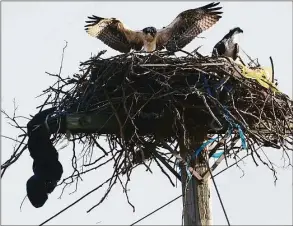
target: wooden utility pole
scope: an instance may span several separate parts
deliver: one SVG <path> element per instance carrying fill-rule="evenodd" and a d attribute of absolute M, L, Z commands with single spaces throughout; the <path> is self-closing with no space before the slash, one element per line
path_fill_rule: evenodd
<path fill-rule="evenodd" d="M 188 176 L 186 171 L 186 167 L 182 166 L 181 168 L 182 182 L 183 204 L 183 209 L 184 225 L 212 225 L 211 202 L 210 179 L 208 178 L 201 181 L 192 176 L 188 182 Z M 207 133 L 203 132 L 188 138 L 190 144 L 186 145 L 183 139 L 180 142 L 180 154 L 184 159 L 188 153 L 191 154 L 199 147 L 200 147 L 206 138 L 206 134 Z M 208 154 L 207 149 L 204 149 L 198 156 L 195 160 L 191 160 L 190 164 L 189 166 L 193 167 L 201 176 L 208 171 L 207 163 L 209 158 Z"/>

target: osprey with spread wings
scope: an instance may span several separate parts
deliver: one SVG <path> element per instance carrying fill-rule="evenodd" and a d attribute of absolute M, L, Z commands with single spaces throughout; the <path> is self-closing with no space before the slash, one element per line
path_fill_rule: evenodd
<path fill-rule="evenodd" d="M 221 17 L 222 12 L 218 11 L 223 7 L 215 7 L 220 3 L 211 3 L 201 7 L 187 10 L 182 12 L 167 26 L 159 30 L 154 27 L 147 27 L 142 30 L 134 31 L 128 28 L 119 20 L 115 18 L 103 18 L 95 16 L 89 17 L 90 21 L 86 21 L 85 29 L 88 34 L 99 39 L 107 45 L 120 52 L 126 53 L 133 49 L 138 51 L 143 50 L 147 52 L 151 52 L 156 50 L 160 50 L 165 48 L 169 51 L 174 52 L 184 47 L 192 41 L 197 36 L 214 25 Z"/>

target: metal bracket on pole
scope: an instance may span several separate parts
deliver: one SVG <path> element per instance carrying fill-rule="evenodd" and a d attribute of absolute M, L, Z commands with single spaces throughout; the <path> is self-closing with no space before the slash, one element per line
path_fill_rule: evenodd
<path fill-rule="evenodd" d="M 200 182 L 201 181 L 204 179 L 194 168 L 190 167 L 188 167 L 188 168 L 190 172 L 195 178 L 196 179 Z"/>

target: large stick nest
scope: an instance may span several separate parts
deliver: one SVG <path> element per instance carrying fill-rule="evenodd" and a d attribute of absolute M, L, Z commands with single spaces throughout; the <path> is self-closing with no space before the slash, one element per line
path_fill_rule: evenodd
<path fill-rule="evenodd" d="M 242 66 L 227 58 L 216 58 L 203 56 L 197 52 L 180 57 L 171 56 L 164 52 L 150 54 L 132 53 L 119 55 L 105 59 L 101 57 L 104 51 L 81 64 L 79 73 L 75 74 L 71 77 L 63 78 L 59 75 L 51 74 L 59 79 L 54 84 L 44 91 L 42 95 L 49 95 L 40 109 L 53 107 L 57 109 L 47 122 L 49 124 L 65 116 L 68 118 L 57 126 L 57 132 L 51 140 L 56 144 L 62 141 L 66 134 L 73 145 L 72 165 L 75 171 L 60 183 L 66 186 L 74 181 L 78 182 L 79 177 L 112 161 L 114 166 L 113 175 L 104 183 L 109 183 L 109 188 L 105 195 L 97 205 L 101 204 L 114 185 L 118 180 L 126 191 L 131 171 L 140 164 L 144 164 L 150 172 L 149 166 L 142 160 L 147 159 L 155 162 L 174 185 L 170 177 L 164 170 L 158 160 L 166 165 L 175 164 L 175 160 L 188 165 L 188 158 L 177 153 L 178 143 L 183 140 L 192 155 L 193 148 L 187 140 L 193 136 L 201 143 L 211 135 L 218 138 L 211 143 L 210 156 L 223 146 L 225 157 L 236 157 L 239 152 L 247 147 L 247 156 L 251 155 L 256 164 L 254 154 L 275 173 L 274 167 L 271 161 L 263 161 L 257 150 L 263 146 L 277 148 L 282 147 L 291 163 L 286 150 L 292 150 L 292 129 L 293 121 L 292 100 L 286 95 L 278 91 L 274 85 L 262 78 L 262 84 L 255 79 L 245 77 L 241 70 Z M 1 166 L 4 171 L 15 162 L 27 147 L 23 140 L 11 158 Z M 83 145 L 81 153 L 83 157 L 80 168 L 77 163 L 76 150 L 76 141 Z M 102 135 L 106 136 L 110 151 L 106 151 L 99 143 L 98 138 Z M 123 186 L 119 175 L 127 172 L 127 182 Z M 93 154 L 96 147 L 103 151 L 104 155 Z M 156 147 L 164 148 L 172 153 L 167 153 Z M 235 146 L 236 140 L 241 140 L 241 145 Z M 205 136 L 197 138 L 198 134 Z M 13 116 L 12 120 L 18 125 Z"/>
<path fill-rule="evenodd" d="M 139 143 L 141 136 L 154 137 L 170 140 L 182 136 L 186 131 L 190 134 L 201 129 L 208 129 L 208 133 L 224 133 L 229 129 L 236 129 L 240 127 L 246 136 L 255 142 L 276 148 L 291 143 L 292 136 L 292 102 L 288 96 L 271 88 L 264 87 L 254 79 L 249 79 L 242 76 L 240 67 L 226 58 L 217 58 L 205 57 L 199 54 L 176 57 L 169 56 L 165 53 L 144 55 L 133 53 L 115 56 L 107 59 L 102 59 L 100 54 L 81 64 L 80 73 L 74 75 L 74 78 L 61 79 L 44 93 L 50 92 L 55 94 L 53 100 L 49 105 L 57 107 L 59 113 L 84 113 L 93 112 L 107 114 L 118 122 L 117 130 L 111 133 L 130 142 Z M 92 131 L 98 134 L 105 133 L 102 128 L 97 131 Z"/>

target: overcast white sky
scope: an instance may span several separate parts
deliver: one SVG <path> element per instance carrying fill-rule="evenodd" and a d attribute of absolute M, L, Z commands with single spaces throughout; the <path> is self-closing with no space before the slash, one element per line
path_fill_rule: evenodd
<path fill-rule="evenodd" d="M 91 54 L 103 49 L 109 50 L 107 56 L 118 53 L 85 33 L 83 28 L 86 17 L 93 14 L 104 17 L 115 17 L 120 19 L 133 29 L 140 29 L 152 25 L 160 28 L 171 22 L 181 11 L 207 4 L 206 2 L 62 2 L 2 2 L 1 23 L 2 45 L 1 49 L 2 61 L 1 108 L 12 114 L 13 107 L 12 101 L 14 97 L 19 106 L 18 113 L 25 116 L 37 113 L 35 107 L 42 103 L 43 99 L 34 98 L 54 82 L 52 78 L 46 75 L 45 72 L 58 73 L 64 40 L 68 41 L 63 68 L 63 75 L 67 76 L 77 72 L 80 61 L 87 60 Z M 279 82 L 279 88 L 292 98 L 292 2 L 222 2 L 223 10 L 223 17 L 218 24 L 202 34 L 207 39 L 196 39 L 184 49 L 191 50 L 203 44 L 202 53 L 209 54 L 215 44 L 234 26 L 240 26 L 244 31 L 241 47 L 254 58 L 259 58 L 261 64 L 269 67 L 269 56 L 273 56 L 275 67 L 275 75 Z M 279 169 L 277 185 L 274 186 L 272 173 L 263 166 L 256 167 L 250 159 L 241 165 L 245 172 L 245 176 L 241 178 L 242 172 L 236 167 L 217 177 L 216 180 L 231 224 L 267 224 L 287 225 L 292 224 L 292 170 Z M 127 203 L 121 187 L 116 186 L 107 200 L 99 207 L 89 213 L 85 212 L 100 199 L 105 189 L 93 194 L 50 222 L 50 224 L 77 225 L 114 224 L 130 224 L 141 217 L 175 197 L 181 194 L 181 184 L 176 188 L 172 187 L 168 180 L 157 167 L 153 167 L 154 175 L 148 174 L 142 165 L 134 174 L 130 186 L 130 197 L 137 210 L 134 214 Z M 46 204 L 40 209 L 33 208 L 26 200 L 20 213 L 19 206 L 26 193 L 25 187 L 27 179 L 32 175 L 32 161 L 27 151 L 20 160 L 9 169 L 1 182 L 1 218 L 2 224 L 39 224 L 96 186 L 111 174 L 112 167 L 108 166 L 85 176 L 76 193 L 69 195 L 74 187 L 66 191 L 62 198 L 58 200 L 61 190 L 57 189 L 51 194 Z M 178 200 L 172 204 L 144 220 L 139 224 L 181 224 L 182 201 Z M 227 224 L 214 189 L 213 190 L 213 217 L 215 225 Z M 66 148 L 60 152 L 60 159 L 65 170 L 64 175 L 71 174 L 71 148 Z M 13 149 L 13 142 L 1 138 L 1 162 L 10 157 Z M 17 136 L 18 132 L 10 127 L 2 118 L 2 134 L 13 137 Z M 280 150 L 265 149 L 274 162 L 282 165 Z"/>

